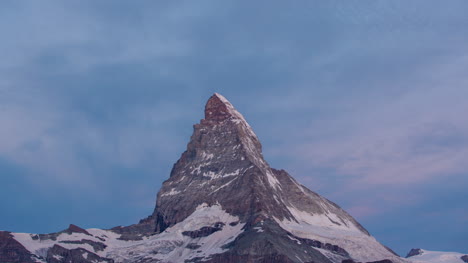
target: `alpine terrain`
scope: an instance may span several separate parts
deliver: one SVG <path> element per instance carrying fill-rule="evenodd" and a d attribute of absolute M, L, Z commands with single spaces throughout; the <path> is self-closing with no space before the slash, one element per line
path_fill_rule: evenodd
<path fill-rule="evenodd" d="M 83 229 L 74 225 L 60 232 L 48 234 L 35 234 L 0 232 L 0 262 L 43 262 L 54 263 L 77 262 L 81 263 L 118 262 L 208 262 L 212 263 L 247 262 L 313 262 L 317 263 L 366 262 L 408 262 L 381 244 L 352 217 L 337 205 L 300 184 L 285 171 L 271 168 L 262 155 L 262 147 L 257 137 L 242 115 L 222 95 L 214 94 L 208 101 L 205 108 L 205 118 L 198 124 L 194 124 L 194 131 L 186 150 L 175 164 L 168 179 L 164 182 L 158 194 L 153 214 L 134 225 L 109 229 Z"/>
<path fill-rule="evenodd" d="M 468 256 L 460 253 L 452 252 L 429 251 L 421 249 L 413 249 L 408 253 L 407 258 L 411 260 L 412 263 L 468 263 Z"/>

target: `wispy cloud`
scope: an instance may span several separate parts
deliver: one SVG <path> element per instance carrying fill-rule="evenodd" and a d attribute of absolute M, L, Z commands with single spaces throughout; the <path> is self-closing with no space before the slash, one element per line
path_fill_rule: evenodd
<path fill-rule="evenodd" d="M 465 159 L 468 153 L 468 126 L 463 116 L 468 109 L 463 100 L 468 94 L 466 88 L 468 80 L 462 73 L 462 69 L 468 66 L 465 49 L 455 50 L 450 59 L 437 59 L 428 64 L 422 64 L 416 69 L 407 68 L 409 72 L 408 76 L 370 89 L 371 90 L 391 88 L 387 85 L 401 85 L 407 88 L 395 96 L 387 96 L 386 92 L 376 93 L 368 93 L 365 97 L 368 101 L 362 104 L 355 100 L 347 101 L 345 105 L 325 105 L 322 109 L 332 117 L 324 118 L 305 117 L 311 124 L 304 122 L 292 130 L 286 125 L 287 132 L 280 128 L 277 134 L 285 132 L 291 135 L 270 152 L 276 158 L 288 157 L 292 161 L 286 165 L 295 167 L 296 173 L 306 185 L 342 202 L 353 213 L 360 218 L 377 216 L 406 207 L 417 207 L 424 204 L 433 197 L 431 192 L 423 189 L 428 185 L 444 183 L 444 185 L 459 184 L 454 178 L 463 178 L 468 168 Z M 290 106 L 302 110 L 310 106 L 305 103 Z M 294 123 L 285 119 L 286 124 Z"/>
<path fill-rule="evenodd" d="M 0 158 L 21 167 L 15 177 L 26 179 L 34 186 L 41 185 L 48 191 L 86 192 L 107 204 L 122 203 L 125 209 L 131 209 L 142 200 L 153 200 L 158 183 L 166 178 L 173 163 L 184 149 L 192 130 L 190 126 L 201 118 L 204 102 L 212 92 L 220 92 L 227 96 L 249 120 L 263 142 L 266 157 L 274 166 L 285 168 L 305 184 L 346 207 L 360 218 L 375 218 L 408 207 L 422 209 L 434 193 L 429 187 L 437 183 L 443 190 L 462 183 L 467 167 L 464 158 L 468 153 L 468 127 L 463 117 L 466 112 L 468 52 L 466 45 L 468 39 L 463 29 L 468 27 L 465 0 L 438 4 L 419 1 L 367 1 L 318 1 L 296 4 L 233 1 L 223 2 L 206 1 L 163 4 L 147 1 L 138 4 L 109 1 L 92 2 L 34 1 L 4 1 L 0 10 L 1 57 L 0 70 Z"/>

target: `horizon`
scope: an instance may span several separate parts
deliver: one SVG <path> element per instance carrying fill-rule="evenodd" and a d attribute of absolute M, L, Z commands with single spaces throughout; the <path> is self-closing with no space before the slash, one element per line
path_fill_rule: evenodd
<path fill-rule="evenodd" d="M 85 228 L 107 228 L 135 223 L 152 213 L 161 183 L 168 178 L 172 166 L 184 151 L 195 123 L 202 119 L 205 102 L 215 91 L 226 97 L 246 119 L 262 142 L 264 159 L 274 168 L 284 169 L 303 185 L 336 203 L 355 218 L 380 242 L 404 257 L 412 248 L 468 253 L 467 166 L 465 159 L 468 153 L 468 126 L 463 117 L 468 108 L 466 103 L 468 78 L 464 72 L 468 62 L 466 1 L 452 1 L 442 4 L 424 1 L 396 1 L 350 2 L 320 1 L 299 5 L 232 2 L 219 3 L 211 2 L 168 4 L 150 3 L 113 5 L 109 2 L 80 2 L 1 2 L 0 28 L 5 40 L 0 45 L 6 54 L 0 65 L 0 169 L 4 186 L 0 194 L 0 229 L 13 232 L 40 233 L 57 232 L 72 224 Z"/>

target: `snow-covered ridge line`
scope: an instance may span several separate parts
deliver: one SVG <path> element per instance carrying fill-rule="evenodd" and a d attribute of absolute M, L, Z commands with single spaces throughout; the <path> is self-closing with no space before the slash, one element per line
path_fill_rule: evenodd
<path fill-rule="evenodd" d="M 112 250 L 108 255 L 112 258 L 119 259 L 117 262 L 131 261 L 137 258 L 145 258 L 145 260 L 161 260 L 164 262 L 181 262 L 198 257 L 199 258 L 207 258 L 211 255 L 224 252 L 223 246 L 237 237 L 242 231 L 244 224 L 238 223 L 239 218 L 231 215 L 225 212 L 220 205 L 209 206 L 205 203 L 196 208 L 195 212 L 181 222 L 167 229 L 163 232 L 157 235 L 150 237 L 146 240 L 142 241 L 136 241 L 124 247 Z M 187 231 L 192 231 L 219 223 L 220 222 L 224 223 L 223 230 L 215 232 L 210 235 L 199 238 L 195 240 L 183 234 Z M 186 248 L 191 246 L 198 248 L 195 250 Z"/>
<path fill-rule="evenodd" d="M 368 262 L 376 259 L 390 259 L 396 263 L 404 262 L 404 260 L 392 254 L 373 237 L 364 233 L 351 222 L 343 222 L 343 224 L 337 224 L 338 221 L 344 220 L 337 217 L 332 213 L 320 214 L 311 214 L 291 206 L 287 208 L 298 222 L 290 221 L 286 219 L 282 220 L 274 219 L 282 228 L 296 236 L 302 238 L 314 240 L 339 246 L 348 252 L 353 259 L 360 262 Z"/>
<path fill-rule="evenodd" d="M 246 127 L 249 134 L 250 135 L 258 140 L 257 136 L 256 135 L 253 131 L 253 130 L 249 124 L 240 112 L 237 111 L 234 107 L 225 97 L 218 93 L 214 93 L 214 95 L 220 99 L 226 106 L 230 114 L 236 118 L 234 119 L 240 120 L 238 121 L 234 121 L 237 123 L 242 122 Z"/>
<path fill-rule="evenodd" d="M 239 218 L 226 213 L 219 204 L 210 206 L 205 203 L 198 206 L 194 212 L 184 220 L 169 228 L 159 234 L 147 237 L 143 237 L 142 240 L 132 241 L 120 240 L 121 235 L 108 230 L 94 229 L 87 229 L 90 235 L 79 233 L 61 233 L 57 235 L 56 240 L 50 239 L 44 239 L 42 240 L 33 238 L 36 234 L 18 233 L 12 233 L 15 239 L 23 245 L 27 250 L 45 260 L 48 250 L 55 245 L 61 246 L 67 249 L 71 249 L 82 248 L 101 257 L 114 259 L 115 263 L 130 262 L 134 262 L 141 259 L 150 260 L 159 260 L 163 262 L 183 262 L 190 259 L 197 258 L 208 258 L 212 255 L 222 253 L 225 251 L 222 247 L 236 238 L 243 230 L 244 224 L 239 222 Z M 209 227 L 221 223 L 222 228 L 218 231 L 195 239 L 185 234 L 186 232 L 195 231 L 204 227 Z M 97 250 L 90 244 L 80 244 L 75 241 L 90 240 L 99 243 L 105 244 L 104 250 Z M 87 257 L 89 253 L 84 252 L 83 257 Z M 197 247 L 197 249 L 189 249 L 186 247 Z"/>
<path fill-rule="evenodd" d="M 93 246 L 89 243 L 80 244 L 70 243 L 85 240 L 97 243 L 105 243 L 108 247 L 110 242 L 112 243 L 120 237 L 120 235 L 108 230 L 94 229 L 88 229 L 87 231 L 92 235 L 88 235 L 81 233 L 62 233 L 58 234 L 55 240 L 51 239 L 39 239 L 36 234 L 20 233 L 12 233 L 15 239 L 19 242 L 30 252 L 41 257 L 45 258 L 48 250 L 56 244 L 67 249 L 74 249 L 80 247 L 101 256 L 105 255 L 104 251 L 95 250 Z M 127 241 L 119 241 L 123 243 Z"/>
<path fill-rule="evenodd" d="M 250 160 L 258 166 L 266 176 L 269 184 L 273 189 L 280 189 L 281 187 L 279 182 L 269 167 L 269 166 L 263 158 L 263 157 L 259 140 L 252 128 L 240 112 L 235 109 L 235 108 L 225 97 L 218 93 L 213 93 L 226 107 L 231 116 L 230 121 L 233 122 L 241 128 L 247 135 L 242 137 L 241 140 Z"/>
<path fill-rule="evenodd" d="M 467 254 L 465 254 L 454 252 L 431 251 L 430 251 L 422 249 L 421 250 L 422 254 L 409 257 L 408 260 L 412 263 L 465 263 L 465 261 L 461 258 Z"/>

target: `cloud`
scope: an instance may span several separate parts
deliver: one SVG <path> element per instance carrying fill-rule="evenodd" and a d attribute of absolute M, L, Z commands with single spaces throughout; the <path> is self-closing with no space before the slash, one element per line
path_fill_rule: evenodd
<path fill-rule="evenodd" d="M 164 119 L 180 109 L 165 105 L 166 109 L 156 109 L 153 103 L 176 98 L 167 88 L 176 87 L 182 94 L 183 100 L 220 89 L 240 98 L 233 90 L 240 86 L 256 86 L 252 92 L 262 103 L 256 103 L 253 97 L 246 98 L 246 109 L 261 114 L 298 116 L 296 123 L 307 114 L 311 126 L 300 124 L 297 134 L 305 144 L 289 151 L 294 154 L 291 158 L 302 156 L 316 165 L 358 178 L 356 185 L 394 184 L 418 182 L 429 177 L 440 176 L 441 171 L 454 173 L 464 168 L 461 162 L 465 149 L 462 145 L 455 151 L 451 151 L 467 128 L 451 117 L 465 111 L 460 102 L 450 103 L 452 98 L 462 98 L 466 94 L 459 92 L 464 83 L 451 83 L 450 78 L 460 82 L 466 61 L 462 39 L 451 41 L 431 41 L 442 32 L 449 38 L 453 37 L 451 23 L 459 23 L 459 9 L 446 6 L 437 11 L 426 6 L 423 15 L 419 5 L 385 5 L 378 3 L 366 7 L 352 4 L 318 3 L 304 7 L 275 5 L 271 13 L 255 13 L 263 4 L 254 4 L 240 20 L 235 14 L 245 8 L 244 4 L 213 5 L 209 4 L 158 5 L 150 4 L 116 7 L 105 2 L 97 5 L 55 2 L 41 3 L 12 3 L 2 17 L 4 22 L 17 21 L 15 28 L 1 28 L 10 38 L 1 44 L 8 55 L 2 65 L 2 90 L 8 92 L 4 100 L 11 100 L 14 93 L 18 104 L 9 106 L 3 117 L 11 127 L 5 134 L 3 154 L 34 166 L 53 167 L 54 154 L 64 159 L 72 173 L 59 170 L 45 173 L 62 174 L 84 173 L 78 152 L 84 151 L 102 160 L 114 159 L 123 164 L 135 164 L 151 151 L 146 141 L 152 136 L 150 130 L 165 125 L 156 120 L 152 125 L 149 115 Z M 441 98 L 453 105 L 447 109 L 431 109 Z M 279 19 L 274 29 L 267 21 L 277 14 Z M 304 10 L 321 10 L 313 20 Z M 51 160 L 35 164 L 38 155 Z M 38 95 L 35 101 L 23 101 Z M 133 126 L 125 126 L 124 121 L 130 121 Z M 171 136 L 165 130 L 160 136 Z M 455 129 L 459 134 L 450 134 Z"/>
<path fill-rule="evenodd" d="M 299 176 L 301 181 L 311 188 L 318 191 L 347 208 L 359 217 L 373 217 L 401 209 L 401 207 L 418 207 L 431 198 L 431 192 L 425 190 L 425 186 L 434 184 L 457 185 L 455 179 L 463 177 L 468 167 L 464 158 L 468 153 L 468 126 L 462 116 L 468 109 L 462 98 L 468 95 L 464 87 L 468 84 L 468 80 L 460 71 L 468 65 L 465 48 L 453 52 L 449 57 L 437 58 L 429 63 L 420 64 L 418 68 L 410 69 L 407 76 L 369 89 L 358 90 L 354 95 L 344 91 L 342 95 L 349 98 L 341 104 L 315 106 L 301 102 L 314 97 L 307 92 L 300 95 L 303 99 L 282 101 L 278 106 L 288 108 L 289 101 L 299 101 L 288 114 L 304 111 L 310 113 L 312 108 L 321 109 L 317 119 L 314 115 L 299 115 L 282 118 L 283 123 L 276 131 L 274 136 L 280 143 L 266 154 L 272 154 L 274 160 L 286 157 L 289 162 L 284 163 L 293 169 L 294 174 Z M 394 96 L 388 96 L 385 89 L 393 85 L 400 85 L 405 88 Z M 302 117 L 302 122 L 298 125 L 296 116 Z M 366 99 L 366 103 L 359 103 L 362 98 Z M 383 92 L 374 93 L 375 89 Z M 292 128 L 293 123 L 298 126 Z"/>
<path fill-rule="evenodd" d="M 374 219 L 404 208 L 421 208 L 437 192 L 427 187 L 439 183 L 442 190 L 459 183 L 466 168 L 468 127 L 463 118 L 466 112 L 468 51 L 466 47 L 467 38 L 462 29 L 467 28 L 466 1 L 437 4 L 424 1 L 373 1 L 363 4 L 359 1 L 317 1 L 298 4 L 265 2 L 214 1 L 168 3 L 142 2 L 138 4 L 109 1 L 63 2 L 62 1 L 1 2 L 0 25 L 2 58 L 0 70 L 0 158 L 23 168 L 13 176 L 31 181 L 32 189 L 40 185 L 47 191 L 87 193 L 106 204 L 122 204 L 122 211 L 134 209 L 134 205 L 151 203 L 158 184 L 167 177 L 172 164 L 184 149 L 192 130 L 190 126 L 202 117 L 205 100 L 214 92 L 220 92 L 229 98 L 253 126 L 263 143 L 266 159 L 276 167 L 285 168 L 310 188 L 326 195 L 359 217 Z"/>
<path fill-rule="evenodd" d="M 123 7 L 111 10 L 111 2 L 92 6 L 85 4 L 56 2 L 38 3 L 31 1 L 20 3 L 3 3 L 0 31 L 4 36 L 0 48 L 5 51 L 5 56 L 0 63 L 0 119 L 2 123 L 0 130 L 0 155 L 31 170 L 29 176 L 36 183 L 65 185 L 69 188 L 76 187 L 93 187 L 98 162 L 109 172 L 111 166 L 127 166 L 134 167 L 153 158 L 168 161 L 166 156 L 176 157 L 171 146 L 184 144 L 177 134 L 187 134 L 185 130 L 179 133 L 169 130 L 178 125 L 177 121 L 191 115 L 177 105 L 165 102 L 164 93 L 172 84 L 167 82 L 170 67 L 162 67 L 165 60 L 183 55 L 190 50 L 190 45 L 183 38 L 184 30 L 169 30 L 197 18 L 206 8 L 201 5 L 178 8 L 172 5 L 155 5 L 131 6 L 122 13 Z M 177 97 L 180 102 L 187 100 L 188 94 Z M 145 80 L 139 79 L 142 74 L 147 74 Z M 175 143 L 172 138 L 180 139 Z"/>

